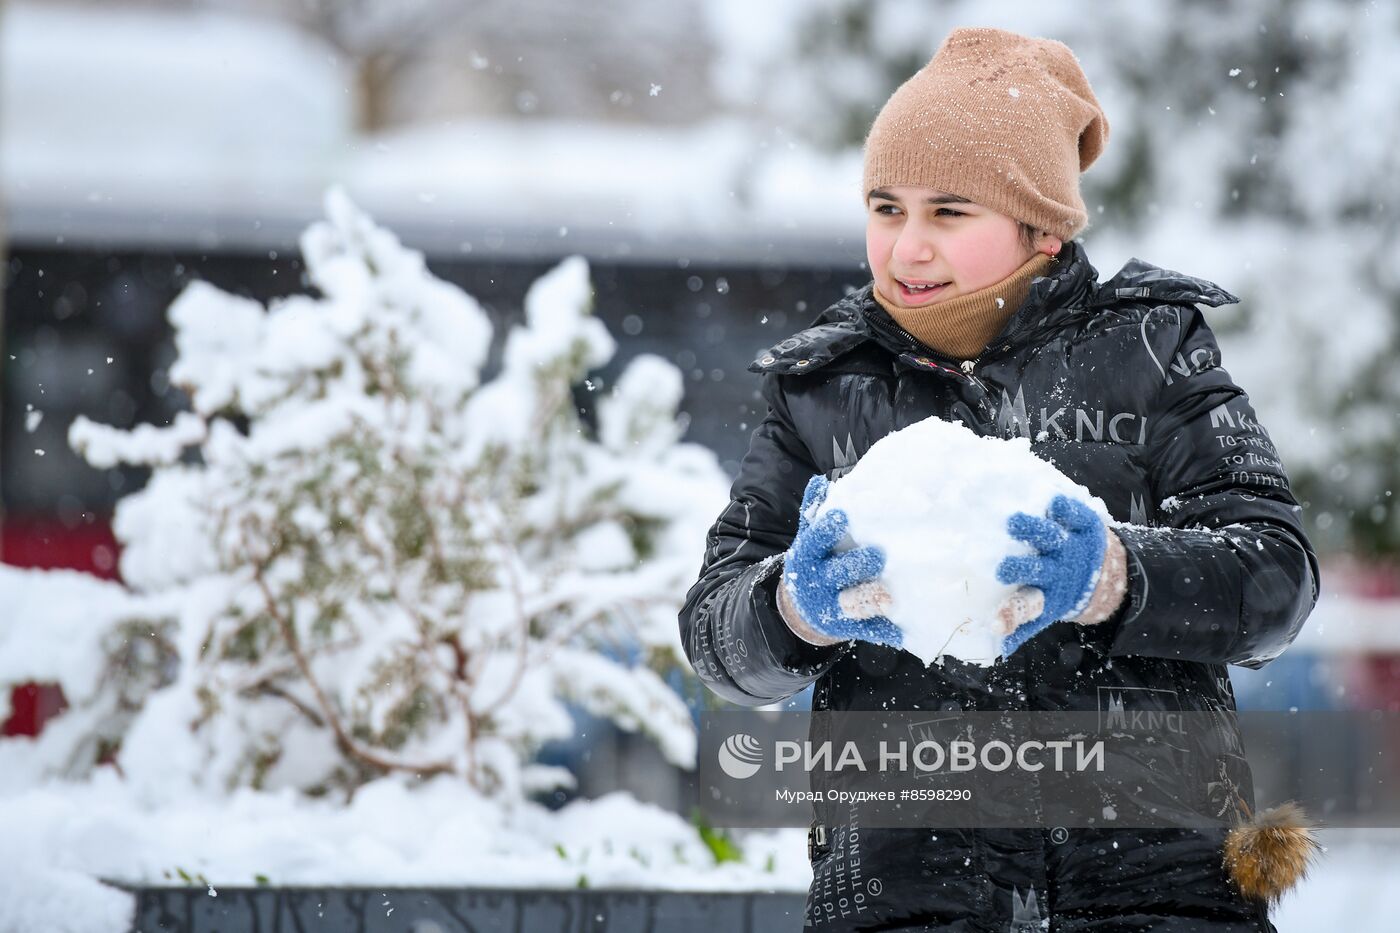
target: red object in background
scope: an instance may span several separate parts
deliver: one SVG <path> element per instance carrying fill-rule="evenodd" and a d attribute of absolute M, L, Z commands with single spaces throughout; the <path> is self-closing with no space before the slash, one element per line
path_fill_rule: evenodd
<path fill-rule="evenodd" d="M 23 735 L 37 736 L 46 722 L 61 713 L 67 706 L 60 687 L 49 684 L 41 685 L 31 683 L 13 687 L 10 699 L 12 713 L 10 717 L 0 728 L 0 735 L 7 736 Z"/>
<path fill-rule="evenodd" d="M 80 570 L 107 579 L 117 579 L 118 546 L 107 518 L 103 517 L 71 527 L 49 516 L 33 517 L 11 513 L 6 515 L 0 529 L 0 554 L 5 564 L 23 568 Z M 22 735 L 37 736 L 46 722 L 60 713 L 68 706 L 58 685 L 29 683 L 13 687 L 10 699 L 11 712 L 8 720 L 0 721 L 0 736 Z"/>
<path fill-rule="evenodd" d="M 1332 592 L 1342 593 L 1363 599 L 1394 599 L 1400 597 L 1400 559 L 1364 559 L 1343 556 L 1330 559 L 1321 569 L 1325 587 Z"/>
<path fill-rule="evenodd" d="M 1358 704 L 1364 709 L 1400 712 L 1400 656 L 1368 654 L 1357 660 L 1354 674 L 1353 687 Z"/>
<path fill-rule="evenodd" d="M 1322 571 L 1325 586 L 1334 591 L 1365 600 L 1393 601 L 1400 597 L 1400 563 L 1393 559 L 1365 561 L 1353 558 L 1332 560 Z M 1349 686 L 1356 709 L 1400 711 L 1400 655 L 1373 650 L 1357 657 L 1352 665 Z"/>
<path fill-rule="evenodd" d="M 69 569 L 83 571 L 105 579 L 118 579 L 117 560 L 119 549 L 107 516 L 100 516 L 90 522 L 81 522 L 70 528 L 50 515 L 34 516 L 7 512 L 0 524 L 0 559 L 5 564 L 17 567 L 45 569 Z"/>

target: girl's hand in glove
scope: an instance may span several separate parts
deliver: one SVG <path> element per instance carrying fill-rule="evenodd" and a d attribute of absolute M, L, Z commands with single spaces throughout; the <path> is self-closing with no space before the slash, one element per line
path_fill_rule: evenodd
<path fill-rule="evenodd" d="M 1044 518 L 1021 512 L 1008 519 L 1008 533 L 1031 546 L 1036 555 L 1006 557 L 1000 564 L 996 575 L 1002 583 L 1023 585 L 1001 608 L 999 614 L 1003 627 L 1003 656 L 1008 656 L 1041 630 L 1059 619 L 1091 624 L 1109 619 L 1121 604 L 1126 592 L 1126 553 L 1118 538 L 1085 503 L 1059 494 L 1050 504 Z"/>
<path fill-rule="evenodd" d="M 882 614 L 891 605 L 890 595 L 878 579 L 886 563 L 881 549 L 867 546 L 835 553 L 835 546 L 846 536 L 848 519 L 843 510 L 832 509 L 813 522 L 810 518 L 825 500 L 830 484 L 824 476 L 816 475 L 809 482 L 802 502 L 797 535 L 784 557 L 784 567 L 778 591 L 778 609 L 789 626 L 800 637 L 813 644 L 831 644 L 854 639 L 899 647 L 903 640 L 902 631 Z"/>

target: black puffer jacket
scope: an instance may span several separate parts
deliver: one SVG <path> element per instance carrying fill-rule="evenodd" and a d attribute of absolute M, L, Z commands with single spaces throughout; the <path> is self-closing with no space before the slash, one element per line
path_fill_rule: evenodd
<path fill-rule="evenodd" d="M 680 616 L 681 637 L 698 676 L 719 696 L 746 707 L 772 703 L 816 682 L 812 708 L 824 710 L 1215 710 L 1235 708 L 1226 664 L 1260 667 L 1292 642 L 1316 600 L 1317 566 L 1283 469 L 1245 394 L 1222 368 L 1219 347 L 1196 305 L 1218 306 L 1237 300 L 1213 284 L 1134 260 L 1102 284 L 1079 244 L 1070 242 L 996 340 L 974 361 L 944 360 L 903 332 L 870 296 L 870 285 L 827 308 L 814 325 L 762 353 L 750 368 L 761 373 L 769 414 L 755 431 L 727 506 L 710 531 L 702 572 Z M 811 474 L 840 476 L 880 437 L 931 416 L 962 422 L 981 435 L 1030 437 L 1033 450 L 1106 502 L 1129 555 L 1130 597 L 1115 618 L 1097 626 L 1054 624 L 1006 661 L 985 668 L 953 661 L 927 667 L 908 652 L 861 642 L 816 648 L 794 637 L 773 603 L 780 558 L 795 534 L 800 497 Z M 817 825 L 812 830 L 814 879 L 807 920 L 818 929 L 1093 930 L 1270 930 L 1266 911 L 1241 897 L 1222 869 L 1223 830 L 883 830 Z M 1243 797 L 1254 806 L 1248 769 L 1242 758 L 1222 763 Z"/>

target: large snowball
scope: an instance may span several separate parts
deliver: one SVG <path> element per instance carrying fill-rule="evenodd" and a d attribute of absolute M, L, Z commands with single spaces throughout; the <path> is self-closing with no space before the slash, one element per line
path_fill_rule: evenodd
<path fill-rule="evenodd" d="M 944 655 L 988 667 L 999 658 L 1001 637 L 995 616 L 1002 601 L 1016 589 L 996 580 L 996 567 L 1006 555 L 1034 553 L 1031 548 L 1008 534 L 1007 519 L 1018 510 L 1042 516 L 1053 497 L 1061 493 L 1084 500 L 1106 523 L 1111 519 L 1102 501 L 1031 452 L 1029 440 L 980 437 L 961 424 L 931 418 L 886 436 L 874 444 L 847 475 L 833 483 L 819 514 L 838 507 L 849 515 L 849 534 L 856 544 L 881 546 L 887 556 L 884 582 L 894 601 L 888 616 L 904 632 L 904 648 L 929 664 Z"/>

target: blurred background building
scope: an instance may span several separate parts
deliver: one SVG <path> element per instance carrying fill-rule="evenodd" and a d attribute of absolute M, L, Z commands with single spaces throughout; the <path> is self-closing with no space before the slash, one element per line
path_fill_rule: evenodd
<path fill-rule="evenodd" d="M 742 0 L 477 0 L 194 0 L 26 2 L 0 4 L 0 189 L 7 242 L 0 421 L 0 499 L 5 563 L 116 574 L 117 547 L 108 525 L 115 500 L 145 481 L 139 470 L 94 471 L 68 449 L 65 432 L 78 413 L 118 426 L 167 421 L 186 401 L 164 376 L 173 352 L 164 309 L 195 278 L 263 301 L 305 288 L 295 240 L 335 183 L 426 256 L 434 272 L 473 293 L 499 322 L 515 317 L 526 286 L 560 259 L 577 252 L 590 260 L 599 314 L 622 345 L 604 383 L 636 352 L 661 352 L 687 372 L 690 437 L 714 448 L 732 473 L 762 412 L 746 362 L 864 280 L 860 138 L 882 102 L 955 25 L 993 25 L 1064 39 L 1079 55 L 1113 123 L 1108 152 L 1084 179 L 1092 221 L 1084 241 L 1104 278 L 1132 255 L 1220 282 L 1244 301 L 1209 315 L 1225 346 L 1225 364 L 1247 389 L 1288 464 L 1325 565 L 1326 598 L 1295 648 L 1262 672 L 1233 671 L 1242 707 L 1400 708 L 1400 521 L 1392 494 L 1400 480 L 1400 263 L 1395 262 L 1400 204 L 1400 5 L 1332 0 L 1262 0 L 1133 5 L 816 0 L 749 3 Z M 60 700 L 37 684 L 17 692 L 8 732 L 33 730 Z M 596 787 L 622 786 L 637 774 L 616 742 L 594 761 Z"/>

